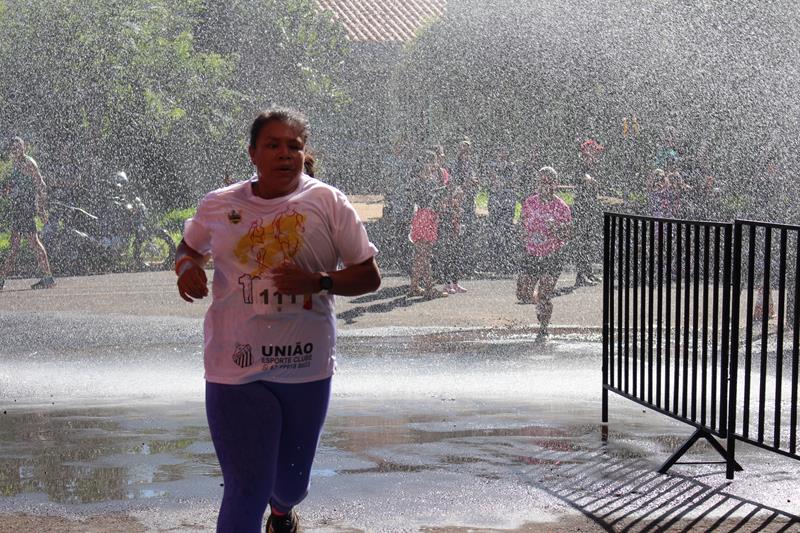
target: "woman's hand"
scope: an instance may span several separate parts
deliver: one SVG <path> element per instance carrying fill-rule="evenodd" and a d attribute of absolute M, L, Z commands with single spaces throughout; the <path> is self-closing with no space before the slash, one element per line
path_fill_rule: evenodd
<path fill-rule="evenodd" d="M 299 295 L 317 293 L 320 289 L 320 274 L 316 273 L 311 273 L 303 270 L 293 263 L 286 262 L 271 270 L 272 281 L 278 292 L 282 294 L 293 295 Z"/>
<path fill-rule="evenodd" d="M 178 273 L 178 279 L 177 284 L 180 296 L 188 302 L 193 302 L 193 299 L 201 299 L 208 295 L 207 278 L 204 270 L 197 262 L 192 259 L 188 259 L 181 264 Z"/>
<path fill-rule="evenodd" d="M 356 296 L 377 290 L 381 282 L 380 272 L 373 257 L 361 263 L 349 266 L 341 270 L 330 271 L 326 274 L 333 279 L 333 285 L 332 294 L 347 296 Z M 320 280 L 323 274 L 319 272 L 308 272 L 303 270 L 295 264 L 287 262 L 275 268 L 270 272 L 274 286 L 282 294 L 295 295 L 320 293 Z"/>

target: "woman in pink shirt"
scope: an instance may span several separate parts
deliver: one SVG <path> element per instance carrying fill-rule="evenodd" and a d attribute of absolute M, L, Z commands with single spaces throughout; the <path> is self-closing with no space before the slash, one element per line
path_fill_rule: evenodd
<path fill-rule="evenodd" d="M 570 207 L 554 193 L 558 184 L 556 171 L 551 167 L 542 167 L 538 173 L 539 182 L 535 193 L 524 201 L 521 214 L 521 221 L 525 230 L 525 244 L 526 252 L 522 270 L 524 276 L 528 278 L 531 290 L 538 291 L 538 297 L 534 297 L 534 301 L 537 305 L 537 317 L 540 327 L 537 339 L 542 340 L 548 335 L 548 327 L 553 307 L 551 298 L 564 263 L 564 246 L 570 234 L 572 219 Z"/>

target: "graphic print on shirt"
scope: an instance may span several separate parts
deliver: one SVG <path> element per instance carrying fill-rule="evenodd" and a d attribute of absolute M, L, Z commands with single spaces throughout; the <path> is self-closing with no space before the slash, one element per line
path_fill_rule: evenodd
<path fill-rule="evenodd" d="M 291 313 L 299 312 L 300 308 L 311 309 L 311 295 L 284 295 L 275 290 L 270 274 L 272 269 L 284 263 L 291 263 L 303 246 L 306 216 L 297 212 L 293 207 L 289 207 L 266 223 L 262 216 L 252 222 L 247 232 L 238 242 L 235 249 L 235 255 L 245 271 L 255 262 L 255 268 L 239 276 L 238 282 L 242 289 L 243 304 L 250 305 L 258 314 Z"/>

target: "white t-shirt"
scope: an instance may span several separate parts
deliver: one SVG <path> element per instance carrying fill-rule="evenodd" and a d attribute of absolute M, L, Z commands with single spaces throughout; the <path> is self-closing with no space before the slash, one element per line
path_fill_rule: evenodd
<path fill-rule="evenodd" d="M 240 384 L 260 380 L 287 383 L 309 382 L 329 378 L 335 370 L 336 321 L 333 295 L 281 295 L 271 286 L 270 270 L 287 260 L 310 272 L 330 272 L 336 270 L 340 262 L 346 267 L 364 262 L 378 253 L 353 207 L 341 191 L 304 174 L 294 192 L 280 198 L 264 199 L 253 194 L 250 179 L 211 192 L 202 199 L 195 215 L 185 222 L 184 241 L 200 254 L 211 254 L 214 261 L 212 302 L 204 321 L 204 360 L 206 381 L 227 384 Z"/>

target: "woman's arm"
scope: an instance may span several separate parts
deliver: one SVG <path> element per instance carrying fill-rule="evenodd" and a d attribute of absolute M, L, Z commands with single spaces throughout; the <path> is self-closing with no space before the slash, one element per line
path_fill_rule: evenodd
<path fill-rule="evenodd" d="M 333 280 L 333 288 L 330 292 L 334 294 L 348 296 L 356 296 L 377 290 L 381 283 L 381 274 L 373 257 L 363 262 L 337 271 L 325 273 Z M 279 292 L 285 294 L 309 294 L 321 291 L 320 282 L 323 272 L 307 272 L 292 263 L 287 263 L 275 268 L 271 271 L 273 282 Z"/>
<path fill-rule="evenodd" d="M 185 300 L 192 303 L 194 299 L 200 299 L 208 295 L 207 278 L 203 266 L 208 262 L 208 257 L 201 254 L 186 244 L 182 239 L 176 250 L 176 257 L 175 270 L 178 277 L 177 284 L 180 296 Z"/>

